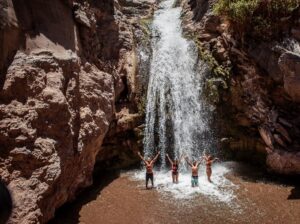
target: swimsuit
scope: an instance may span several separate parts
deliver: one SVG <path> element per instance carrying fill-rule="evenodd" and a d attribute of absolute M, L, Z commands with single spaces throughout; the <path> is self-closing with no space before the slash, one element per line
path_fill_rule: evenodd
<path fill-rule="evenodd" d="M 151 181 L 153 185 L 153 176 L 152 165 L 150 165 L 146 164 L 146 183 L 147 185 L 149 178 Z"/>
<path fill-rule="evenodd" d="M 191 181 L 192 186 L 198 186 L 198 176 L 192 176 Z"/>
<path fill-rule="evenodd" d="M 146 182 L 148 182 L 149 178 L 153 184 L 153 173 L 146 173 Z"/>
<path fill-rule="evenodd" d="M 150 164 L 151 165 L 147 164 L 146 165 L 146 172 L 148 173 L 152 173 L 152 165 Z"/>
<path fill-rule="evenodd" d="M 178 164 L 173 164 L 172 169 L 172 175 L 178 175 Z"/>
<path fill-rule="evenodd" d="M 206 164 L 206 169 L 207 171 L 211 171 L 212 162 L 210 161 L 209 160 Z"/>

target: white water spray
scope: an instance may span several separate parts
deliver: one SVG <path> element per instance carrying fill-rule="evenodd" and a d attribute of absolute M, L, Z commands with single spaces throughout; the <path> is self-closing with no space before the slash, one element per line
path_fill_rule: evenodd
<path fill-rule="evenodd" d="M 282 46 L 287 50 L 292 52 L 296 54 L 300 54 L 300 46 L 299 42 L 292 38 L 288 38 L 284 39 L 282 43 L 280 45 Z"/>
<path fill-rule="evenodd" d="M 173 8 L 174 0 L 167 0 L 161 3 L 161 8 L 155 13 L 152 28 L 153 40 L 152 45 L 153 53 L 147 97 L 146 119 L 146 123 L 144 143 L 144 151 L 146 156 L 153 156 L 157 150 L 156 145 L 161 152 L 161 159 L 162 167 L 165 167 L 165 154 L 170 153 L 174 158 L 184 154 L 191 158 L 198 159 L 204 150 L 210 150 L 212 139 L 208 124 L 209 117 L 208 108 L 201 99 L 202 87 L 202 81 L 208 70 L 204 63 L 198 62 L 196 48 L 193 42 L 182 37 L 181 22 L 180 18 L 181 8 Z"/>
<path fill-rule="evenodd" d="M 166 170 L 165 154 L 169 153 L 173 158 L 177 158 L 181 155 L 185 155 L 194 160 L 198 160 L 204 151 L 214 152 L 214 140 L 212 132 L 209 126 L 210 112 L 209 107 L 202 98 L 202 93 L 203 83 L 206 75 L 209 71 L 205 63 L 198 60 L 198 55 L 195 44 L 182 36 L 181 21 L 180 19 L 181 7 L 173 7 L 175 0 L 165 0 L 160 5 L 160 9 L 155 12 L 152 28 L 152 47 L 153 53 L 148 88 L 146 114 L 146 122 L 144 142 L 144 153 L 146 157 L 153 157 L 159 148 L 161 152 L 160 160 L 161 164 L 161 171 L 155 173 L 155 183 L 164 191 L 173 192 L 175 197 L 189 197 L 195 193 L 201 193 L 205 195 L 213 196 L 221 201 L 229 201 L 232 197 L 231 182 L 227 180 L 223 175 L 229 170 L 220 164 L 213 169 L 213 178 L 214 184 L 209 183 L 206 178 L 204 165 L 200 168 L 199 183 L 199 187 L 192 189 L 190 185 L 190 175 L 187 171 L 187 166 L 185 162 L 180 165 L 180 169 L 179 184 L 171 184 L 171 172 Z M 138 179 L 144 179 L 144 172 L 140 172 L 135 175 Z"/>

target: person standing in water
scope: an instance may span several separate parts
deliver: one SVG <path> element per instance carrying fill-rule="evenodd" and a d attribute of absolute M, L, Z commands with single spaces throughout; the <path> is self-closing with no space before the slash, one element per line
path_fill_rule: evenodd
<path fill-rule="evenodd" d="M 148 182 L 150 178 L 152 186 L 151 188 L 155 187 L 154 186 L 153 173 L 153 166 L 154 164 L 157 160 L 159 156 L 160 152 L 159 150 L 157 154 L 152 160 L 150 158 L 146 159 L 139 153 L 141 152 L 138 152 L 139 157 L 144 161 L 146 168 L 146 189 L 150 189 L 148 187 Z"/>
<path fill-rule="evenodd" d="M 172 169 L 172 177 L 173 183 L 178 183 L 178 179 L 179 173 L 178 171 L 179 167 L 179 163 L 181 162 L 183 155 L 181 156 L 179 160 L 177 159 L 176 158 L 173 162 L 170 158 L 168 154 L 166 154 L 166 156 L 168 159 L 171 165 Z"/>
<path fill-rule="evenodd" d="M 188 157 L 185 157 L 186 160 L 188 164 L 192 169 L 192 173 L 191 182 L 192 187 L 194 187 L 198 186 L 198 172 L 200 161 L 196 162 L 198 161 L 194 161 L 193 163 L 189 162 Z"/>
<path fill-rule="evenodd" d="M 206 154 L 201 158 L 205 158 L 204 159 L 206 163 L 206 170 L 207 178 L 210 183 L 212 183 L 211 178 L 212 173 L 212 169 L 211 167 L 213 162 L 219 160 L 218 158 L 217 158 L 212 159 L 214 158 L 210 155 L 206 155 Z"/>

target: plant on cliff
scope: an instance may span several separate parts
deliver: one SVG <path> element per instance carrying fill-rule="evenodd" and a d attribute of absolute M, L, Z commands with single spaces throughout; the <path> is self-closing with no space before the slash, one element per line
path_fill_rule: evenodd
<path fill-rule="evenodd" d="M 234 29 L 241 38 L 244 38 L 245 34 L 247 34 L 257 39 L 268 40 L 275 37 L 279 35 L 286 22 L 292 14 L 292 13 L 299 5 L 299 0 L 219 0 L 214 6 L 214 13 L 221 16 L 225 16 L 230 22 Z"/>
<path fill-rule="evenodd" d="M 213 56 L 210 51 L 206 50 L 202 45 L 200 41 L 195 38 L 194 37 L 194 41 L 198 49 L 198 52 L 200 59 L 206 62 L 210 69 L 211 73 L 210 77 L 206 77 L 206 82 L 204 90 L 204 94 L 206 95 L 207 99 L 207 101 L 213 105 L 215 105 L 219 103 L 220 99 L 220 92 L 221 88 L 223 90 L 228 89 L 228 83 L 230 79 L 231 69 L 231 67 L 227 66 L 220 65 L 216 59 Z"/>

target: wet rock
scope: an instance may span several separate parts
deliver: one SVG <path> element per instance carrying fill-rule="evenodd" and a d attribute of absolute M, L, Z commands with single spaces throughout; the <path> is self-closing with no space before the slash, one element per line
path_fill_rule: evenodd
<path fill-rule="evenodd" d="M 273 47 L 277 44 L 266 44 L 264 43 L 257 46 L 254 45 L 250 50 L 250 53 L 252 57 L 256 60 L 259 65 L 260 66 L 268 72 L 274 81 L 278 83 L 282 83 L 283 79 L 283 74 L 280 69 L 278 64 L 278 60 L 280 56 L 277 52 L 273 50 Z"/>
<path fill-rule="evenodd" d="M 300 172 L 300 155 L 299 151 L 298 153 L 287 152 L 279 150 L 267 150 L 270 152 L 268 153 L 266 162 L 269 168 L 274 171 L 278 173 L 285 174 L 299 174 Z"/>
<path fill-rule="evenodd" d="M 270 130 L 266 127 L 260 127 L 259 130 L 260 135 L 263 140 L 267 146 L 271 147 L 269 148 L 274 148 L 273 143 L 274 142 L 273 137 Z"/>
<path fill-rule="evenodd" d="M 285 148 L 287 147 L 287 146 L 281 137 L 277 134 L 276 134 L 273 136 L 276 142 L 281 146 Z"/>
<path fill-rule="evenodd" d="M 298 28 L 292 28 L 291 32 L 294 38 L 298 40 L 299 42 L 300 40 L 300 27 L 296 27 Z"/>
<path fill-rule="evenodd" d="M 289 128 L 292 128 L 293 126 L 291 123 L 282 118 L 279 118 L 279 122 L 285 126 Z"/>
<path fill-rule="evenodd" d="M 291 37 L 298 38 L 299 18 L 299 10 L 295 10 L 292 16 L 281 20 L 286 25 L 280 28 L 286 37 L 282 40 L 258 41 L 253 39 L 249 33 L 243 40 L 237 39 L 235 35 L 238 31 L 234 29 L 225 17 L 216 18 L 212 11 L 215 1 L 201 0 L 187 1 L 183 0 L 184 12 L 183 17 L 185 29 L 201 41 L 199 45 L 211 54 L 215 60 L 204 60 L 217 62 L 218 64 L 229 68 L 230 73 L 227 83 L 229 91 L 214 88 L 214 95 L 220 99 L 216 105 L 217 116 L 219 124 L 218 129 L 220 136 L 231 136 L 231 141 L 225 148 L 229 148 L 238 153 L 247 150 L 255 152 L 258 148 L 248 142 L 263 142 L 270 150 L 261 149 L 261 152 L 274 155 L 272 149 L 279 147 L 290 152 L 299 152 L 299 131 L 295 122 L 299 116 L 300 111 L 297 105 L 299 101 L 298 74 L 300 74 L 298 66 L 299 43 Z M 285 173 L 294 172 L 284 165 L 282 169 L 272 169 L 278 172 Z M 285 153 L 275 153 L 279 161 L 288 160 Z M 275 167 L 275 164 L 267 163 L 267 165 Z M 296 159 L 293 166 L 298 164 Z M 292 157 L 296 153 L 289 155 Z"/>
<path fill-rule="evenodd" d="M 279 60 L 279 65 L 281 70 L 284 75 L 284 88 L 285 90 L 292 99 L 292 100 L 296 102 L 300 102 L 300 75 L 299 77 L 300 71 L 300 55 L 291 52 L 287 52 L 283 54 L 282 54 Z"/>
<path fill-rule="evenodd" d="M 203 25 L 204 30 L 209 31 L 207 32 L 211 32 L 213 33 L 218 32 L 218 27 L 220 24 L 220 17 L 210 14 L 204 19 L 203 23 L 204 21 L 204 27 Z"/>
<path fill-rule="evenodd" d="M 292 141 L 288 132 L 282 125 L 278 124 L 276 124 L 275 129 L 276 127 L 276 131 L 278 131 L 287 141 L 291 143 Z"/>

